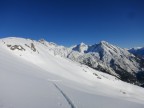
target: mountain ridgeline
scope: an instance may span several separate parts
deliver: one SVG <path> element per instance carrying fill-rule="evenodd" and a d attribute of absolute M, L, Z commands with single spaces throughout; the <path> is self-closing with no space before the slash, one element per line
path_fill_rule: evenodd
<path fill-rule="evenodd" d="M 19 50 L 23 52 L 25 51 L 25 47 L 28 47 L 32 52 L 37 53 L 42 53 L 37 50 L 37 48 L 38 46 L 34 44 L 40 44 L 44 47 L 39 47 L 45 50 L 46 50 L 50 51 L 48 52 L 56 56 L 60 56 L 64 58 L 69 59 L 75 62 L 80 62 L 78 63 L 84 64 L 96 70 L 98 70 L 102 72 L 107 73 L 114 76 L 123 81 L 137 85 L 142 86 L 143 86 L 144 82 L 144 61 L 143 56 L 140 56 L 136 54 L 136 50 L 134 54 L 131 50 L 124 49 L 111 44 L 105 41 L 101 41 L 100 43 L 92 45 L 87 45 L 83 43 L 73 46 L 69 48 L 63 47 L 65 46 L 60 46 L 54 43 L 45 41 L 44 39 L 37 41 L 32 40 L 30 45 L 29 45 L 26 43 L 21 44 L 17 41 L 19 41 L 19 38 L 4 38 L 6 39 L 1 39 L 1 43 L 2 42 L 11 50 Z M 23 39 L 22 40 L 28 41 L 31 39 Z"/>
<path fill-rule="evenodd" d="M 85 64 L 95 69 L 109 74 L 117 77 L 123 81 L 124 81 L 135 84 L 139 85 L 143 84 L 143 77 L 142 75 L 141 78 L 138 77 L 140 72 L 143 76 L 144 69 L 144 65 L 142 65 L 143 63 L 142 58 L 136 56 L 131 53 L 127 50 L 113 45 L 108 43 L 109 42 L 102 41 L 98 44 L 95 44 L 90 46 L 82 44 L 75 46 L 71 49 L 77 51 L 80 53 L 78 56 L 73 56 L 76 55 L 71 53 L 68 57 L 69 58 L 73 60 L 75 60 L 83 64 Z M 84 51 L 82 50 L 85 49 Z"/>

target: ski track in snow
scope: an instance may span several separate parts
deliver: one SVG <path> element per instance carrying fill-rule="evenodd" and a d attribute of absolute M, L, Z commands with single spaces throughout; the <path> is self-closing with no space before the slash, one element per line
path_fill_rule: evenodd
<path fill-rule="evenodd" d="M 47 81 L 52 82 L 61 82 L 61 80 L 59 80 L 47 79 Z"/>
<path fill-rule="evenodd" d="M 54 83 L 53 84 L 56 88 L 63 96 L 66 100 L 67 101 L 71 108 L 77 108 L 75 106 L 67 95 Z"/>

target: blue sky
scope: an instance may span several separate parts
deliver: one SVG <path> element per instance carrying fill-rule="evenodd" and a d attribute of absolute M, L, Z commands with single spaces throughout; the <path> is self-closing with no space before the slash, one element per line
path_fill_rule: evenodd
<path fill-rule="evenodd" d="M 104 40 L 121 47 L 126 47 L 128 48 L 136 46 L 144 46 L 144 0 L 0 0 L 0 37 L 16 36 L 30 38 L 38 40 L 39 39 L 44 38 L 48 41 L 51 41 L 63 45 L 68 46 L 76 44 L 83 42 L 87 44 L 92 44 L 100 42 L 98 41 Z"/>

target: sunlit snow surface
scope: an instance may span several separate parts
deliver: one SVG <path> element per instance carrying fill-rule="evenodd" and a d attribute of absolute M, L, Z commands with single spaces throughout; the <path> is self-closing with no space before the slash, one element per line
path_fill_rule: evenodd
<path fill-rule="evenodd" d="M 0 108 L 144 108 L 144 89 L 121 81 L 112 76 L 103 73 L 92 69 L 88 67 L 61 57 L 53 53 L 52 48 L 51 50 L 44 45 L 38 42 L 27 39 L 17 38 L 7 38 L 0 40 Z M 16 50 L 12 50 L 6 45 L 21 45 L 26 51 Z M 32 42 L 37 50 L 35 52 L 29 47 L 24 44 L 31 45 Z"/>

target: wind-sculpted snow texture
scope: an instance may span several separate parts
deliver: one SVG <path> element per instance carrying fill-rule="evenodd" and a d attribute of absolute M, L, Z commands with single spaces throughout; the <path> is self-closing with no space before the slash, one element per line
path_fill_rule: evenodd
<path fill-rule="evenodd" d="M 67 58 L 71 53 L 75 53 L 82 56 L 85 52 L 80 53 L 76 51 L 72 51 L 71 48 L 66 48 L 62 46 L 57 46 L 56 44 L 43 41 L 40 42 L 28 39 L 18 38 L 11 38 L 0 39 L 0 108 L 144 108 L 144 92 L 143 88 L 124 82 L 120 80 L 116 77 L 96 70 L 87 66 L 71 60 Z"/>

